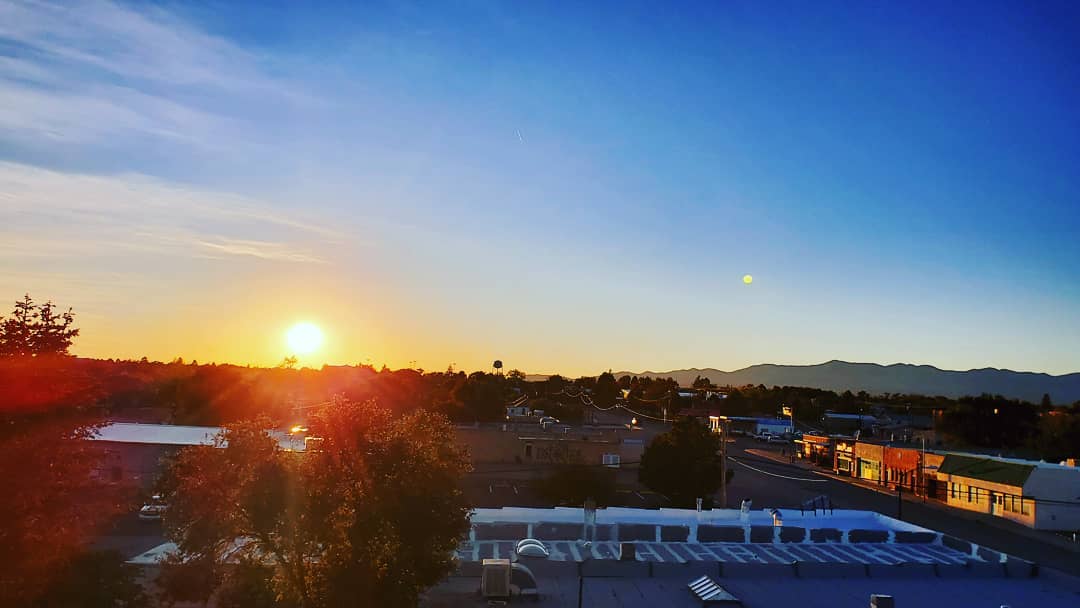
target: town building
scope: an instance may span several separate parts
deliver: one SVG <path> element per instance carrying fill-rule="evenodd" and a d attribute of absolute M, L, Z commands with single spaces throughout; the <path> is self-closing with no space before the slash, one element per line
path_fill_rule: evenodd
<path fill-rule="evenodd" d="M 620 425 L 590 425 L 575 427 L 560 424 L 542 428 L 536 423 L 508 423 L 486 424 L 479 423 L 472 425 L 456 425 L 455 430 L 456 442 L 467 448 L 472 464 L 591 464 L 618 467 L 625 463 L 638 464 L 645 444 L 640 434 Z"/>
<path fill-rule="evenodd" d="M 885 422 L 870 414 L 852 413 L 842 413 L 830 411 L 825 411 L 821 421 L 826 433 L 833 434 L 853 435 L 857 432 L 872 432 L 875 426 L 881 426 Z"/>
<path fill-rule="evenodd" d="M 854 454 L 856 462 L 855 477 L 860 479 L 882 483 L 883 479 L 884 445 L 860 441 L 855 444 Z"/>
<path fill-rule="evenodd" d="M 708 425 L 710 429 L 717 433 L 721 432 L 722 421 L 728 421 L 730 430 L 735 434 L 752 435 L 758 435 L 765 433 L 776 435 L 790 435 L 792 431 L 791 421 L 787 419 L 782 419 L 759 417 L 729 416 L 721 414 L 719 410 L 707 408 L 692 408 L 679 411 L 681 416 L 687 416 L 695 418 Z"/>
<path fill-rule="evenodd" d="M 1053 530 L 1080 530 L 1080 467 L 1021 460 L 949 453 L 945 455 L 936 472 L 937 481 L 944 486 L 946 504 L 957 508 L 985 513 L 1014 521 L 1036 529 Z"/>
<path fill-rule="evenodd" d="M 144 489 L 150 488 L 161 472 L 164 460 L 174 455 L 182 448 L 192 446 L 212 446 L 224 428 L 218 427 L 116 422 L 104 425 L 87 439 L 99 444 L 105 455 L 104 466 L 98 473 L 101 477 L 110 481 L 131 483 Z M 304 435 L 278 431 L 271 431 L 282 449 L 302 452 L 305 448 Z"/>
<path fill-rule="evenodd" d="M 1074 531 L 1080 529 L 1080 470 L 1074 462 L 1058 464 L 954 452 L 927 451 L 920 446 L 823 435 L 807 434 L 796 442 L 798 456 L 822 468 L 831 468 L 834 473 L 876 483 L 893 490 L 907 492 L 943 502 L 948 506 L 998 516 L 1036 529 Z"/>

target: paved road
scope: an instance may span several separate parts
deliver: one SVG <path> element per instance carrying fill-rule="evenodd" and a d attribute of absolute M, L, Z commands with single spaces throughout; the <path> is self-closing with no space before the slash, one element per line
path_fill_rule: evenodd
<path fill-rule="evenodd" d="M 730 507 L 737 507 L 741 498 L 752 498 L 754 508 L 771 507 L 798 507 L 803 501 L 818 495 L 828 495 L 836 508 L 869 510 L 893 517 L 900 516 L 905 521 L 971 541 L 981 545 L 1075 575 L 1080 576 L 1080 550 L 1061 546 L 1049 540 L 1040 541 L 1041 534 L 999 518 L 988 521 L 991 516 L 952 511 L 939 505 L 905 500 L 900 514 L 896 494 L 886 494 L 838 480 L 829 475 L 820 475 L 799 466 L 775 462 L 746 452 L 747 448 L 763 448 L 762 444 L 741 437 L 729 446 L 729 463 L 732 458 L 743 465 L 731 463 L 736 472 L 729 489 L 728 501 Z"/>

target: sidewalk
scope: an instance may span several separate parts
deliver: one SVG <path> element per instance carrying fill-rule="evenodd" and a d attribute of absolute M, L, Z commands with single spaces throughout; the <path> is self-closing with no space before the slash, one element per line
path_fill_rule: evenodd
<path fill-rule="evenodd" d="M 1080 545 L 1050 532 L 1035 530 L 1017 523 L 987 514 L 950 507 L 940 501 L 906 492 L 901 495 L 904 502 L 929 507 L 948 515 L 996 528 L 1004 532 L 1020 535 L 1035 541 L 1045 543 L 1080 554 Z M 827 469 L 823 469 L 798 458 L 794 463 L 790 461 L 790 456 L 783 456 L 768 450 L 751 448 L 744 451 L 755 456 L 790 466 L 795 466 L 813 474 L 892 497 L 897 497 L 897 492 L 886 485 L 874 481 L 838 475 Z"/>

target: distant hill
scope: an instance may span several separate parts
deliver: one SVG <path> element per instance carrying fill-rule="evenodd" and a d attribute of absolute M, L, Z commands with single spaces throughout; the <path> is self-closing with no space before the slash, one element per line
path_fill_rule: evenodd
<path fill-rule="evenodd" d="M 826 363 L 805 366 L 761 364 L 730 372 L 710 368 L 674 370 L 669 372 L 617 372 L 616 377 L 627 375 L 673 378 L 684 386 L 690 386 L 697 375 L 707 377 L 717 385 L 732 385 L 800 386 L 838 391 L 865 391 L 871 394 L 898 393 L 956 397 L 986 393 L 1037 402 L 1048 393 L 1055 405 L 1069 404 L 1080 400 L 1080 372 L 1056 376 L 1048 374 L 989 368 L 960 371 L 944 370 L 928 365 L 896 364 L 886 366 L 870 363 L 853 363 L 834 360 Z"/>

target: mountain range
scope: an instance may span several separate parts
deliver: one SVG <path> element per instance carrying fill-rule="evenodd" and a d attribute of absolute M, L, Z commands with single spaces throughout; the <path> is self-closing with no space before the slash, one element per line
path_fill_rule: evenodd
<path fill-rule="evenodd" d="M 1080 372 L 1055 376 L 1044 373 L 1020 372 L 1006 369 L 986 368 L 963 371 L 943 370 L 929 365 L 856 363 L 834 360 L 825 363 L 812 365 L 790 365 L 760 364 L 729 372 L 711 368 L 674 370 L 666 372 L 616 372 L 616 378 L 626 375 L 673 378 L 682 386 L 690 386 L 697 376 L 707 377 L 713 384 L 739 386 L 747 384 L 773 386 L 802 386 L 837 391 L 865 391 L 871 394 L 896 393 L 956 397 L 986 393 L 1021 399 L 1038 403 L 1046 393 L 1055 405 L 1070 404 L 1080 400 Z"/>

